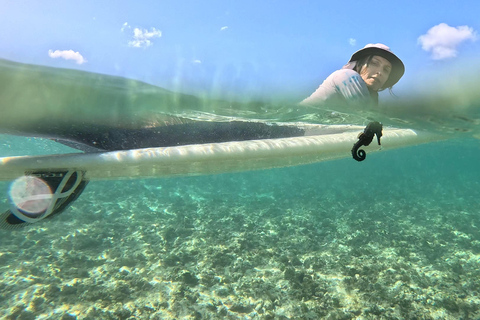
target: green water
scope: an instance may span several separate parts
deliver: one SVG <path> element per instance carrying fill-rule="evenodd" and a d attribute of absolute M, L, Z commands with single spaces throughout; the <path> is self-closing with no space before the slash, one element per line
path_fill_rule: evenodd
<path fill-rule="evenodd" d="M 289 168 L 196 177 L 91 182 L 83 194 L 71 207 L 58 217 L 15 231 L 0 230 L 0 317 L 7 319 L 401 319 L 480 319 L 480 214 L 478 203 L 480 197 L 479 142 L 468 135 L 452 135 L 451 140 L 372 154 L 362 163 L 347 159 Z M 47 140 L 2 135 L 0 146 L 1 156 L 68 152 L 72 150 Z M 0 209 L 7 210 L 8 183 L 1 183 Z M 440 119 L 453 128 L 455 120 Z M 250 114 L 244 109 L 241 116 Z"/>
<path fill-rule="evenodd" d="M 133 128 L 141 128 L 147 126 L 159 126 L 191 120 L 223 120 L 233 118 L 240 119 L 261 119 L 271 121 L 303 121 L 311 123 L 332 124 L 357 124 L 364 125 L 373 119 L 386 125 L 445 133 L 451 136 L 460 135 L 479 135 L 480 113 L 476 74 L 467 70 L 463 76 L 463 86 L 454 77 L 446 79 L 440 78 L 443 82 L 437 83 L 429 80 L 430 88 L 422 90 L 423 86 L 418 86 L 401 99 L 383 95 L 386 101 L 379 107 L 368 109 L 354 108 L 342 105 L 333 105 L 312 108 L 298 105 L 299 99 L 278 98 L 271 96 L 253 98 L 241 97 L 241 101 L 217 99 L 214 93 L 195 96 L 179 92 L 174 92 L 142 82 L 124 78 L 80 71 L 24 64 L 0 59 L 0 104 L 3 108 L 0 120 L 0 133 L 29 134 L 48 136 L 59 130 L 70 130 L 75 127 L 103 125 Z M 437 92 L 432 92 L 432 88 L 438 88 Z"/>

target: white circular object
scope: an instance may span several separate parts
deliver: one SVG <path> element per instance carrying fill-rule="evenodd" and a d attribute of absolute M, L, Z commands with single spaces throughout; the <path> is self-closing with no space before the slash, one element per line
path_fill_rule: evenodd
<path fill-rule="evenodd" d="M 34 176 L 22 176 L 13 181 L 10 187 L 10 199 L 17 208 L 27 213 L 35 215 L 43 212 L 50 206 L 52 199 L 52 191 L 46 182 L 39 178 Z"/>

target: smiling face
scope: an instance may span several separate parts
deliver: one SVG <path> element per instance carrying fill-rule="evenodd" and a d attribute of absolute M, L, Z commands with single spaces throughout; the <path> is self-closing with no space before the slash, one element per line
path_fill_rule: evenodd
<path fill-rule="evenodd" d="M 365 82 L 368 88 L 373 91 L 378 91 L 382 89 L 389 76 L 392 69 L 392 64 L 386 59 L 380 56 L 373 56 L 370 62 L 361 68 L 360 75 Z"/>

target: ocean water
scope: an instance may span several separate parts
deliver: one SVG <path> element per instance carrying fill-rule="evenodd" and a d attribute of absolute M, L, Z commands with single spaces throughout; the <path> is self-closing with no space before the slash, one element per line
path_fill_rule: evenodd
<path fill-rule="evenodd" d="M 11 319 L 480 319 L 480 213 L 478 201 L 480 197 L 480 141 L 469 136 L 452 136 L 444 141 L 371 154 L 362 163 L 346 159 L 286 168 L 192 177 L 103 181 L 92 181 L 78 200 L 61 215 L 18 230 L 0 230 L 0 318 Z M 69 148 L 44 139 L 1 135 L 0 155 L 43 154 L 72 152 Z M 0 210 L 7 210 L 9 182 L 1 182 Z"/>

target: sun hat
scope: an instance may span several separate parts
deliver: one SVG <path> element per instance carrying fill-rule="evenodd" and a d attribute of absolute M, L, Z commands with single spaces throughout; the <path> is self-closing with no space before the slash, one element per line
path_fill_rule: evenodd
<path fill-rule="evenodd" d="M 383 88 L 387 88 L 391 87 L 397 83 L 403 75 L 405 71 L 405 67 L 402 61 L 393 53 L 389 47 L 380 43 L 375 44 L 368 44 L 363 48 L 355 52 L 350 59 L 349 62 L 357 61 L 367 56 L 375 55 L 380 56 L 388 60 L 392 65 L 392 69 L 388 79 L 385 84 Z"/>

